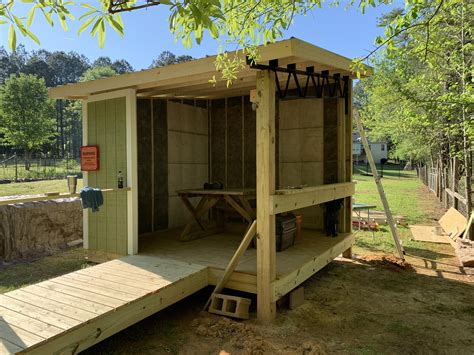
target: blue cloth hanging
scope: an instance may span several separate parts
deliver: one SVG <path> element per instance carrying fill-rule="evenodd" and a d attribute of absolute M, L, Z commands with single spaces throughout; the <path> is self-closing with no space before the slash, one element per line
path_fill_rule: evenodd
<path fill-rule="evenodd" d="M 82 204 L 83 209 L 90 208 L 91 208 L 93 213 L 99 211 L 99 207 L 103 204 L 103 197 L 101 189 L 89 187 L 87 186 L 83 187 L 80 191 L 80 196 Z"/>

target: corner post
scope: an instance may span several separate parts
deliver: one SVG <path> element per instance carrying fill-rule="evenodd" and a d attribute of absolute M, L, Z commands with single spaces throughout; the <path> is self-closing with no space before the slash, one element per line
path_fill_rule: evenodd
<path fill-rule="evenodd" d="M 82 130 L 83 134 L 82 145 L 88 145 L 88 99 L 84 99 L 82 102 Z M 83 249 L 89 249 L 89 209 L 83 209 Z M 83 186 L 88 186 L 88 172 L 83 170 Z"/>
<path fill-rule="evenodd" d="M 257 311 L 258 319 L 265 322 L 273 320 L 276 316 L 276 302 L 272 301 L 272 284 L 276 277 L 276 254 L 275 231 L 275 216 L 270 213 L 270 195 L 275 194 L 275 86 L 274 77 L 269 70 L 257 72 L 256 94 L 253 101 L 257 104 L 256 123 L 256 152 L 257 218 Z"/>
<path fill-rule="evenodd" d="M 345 117 L 345 165 L 346 163 L 345 172 L 345 181 L 350 182 L 352 181 L 353 169 L 352 143 L 353 127 L 353 103 L 352 80 L 350 77 L 348 80 L 348 89 L 347 93 L 348 97 L 348 111 Z M 345 228 L 344 232 L 348 233 L 352 233 L 352 195 L 346 198 L 344 206 L 345 210 Z M 352 258 L 352 247 L 343 252 L 343 257 L 348 258 Z"/>
<path fill-rule="evenodd" d="M 127 186 L 131 188 L 127 193 L 127 198 L 128 241 L 127 254 L 138 254 L 138 185 L 137 181 L 138 177 L 137 162 L 137 127 L 136 104 L 136 91 L 132 89 L 128 89 L 126 93 L 126 148 L 127 170 Z"/>

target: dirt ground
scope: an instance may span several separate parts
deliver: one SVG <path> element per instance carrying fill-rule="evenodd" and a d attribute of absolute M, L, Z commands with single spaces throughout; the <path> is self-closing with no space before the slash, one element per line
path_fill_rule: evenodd
<path fill-rule="evenodd" d="M 164 354 L 168 353 L 185 354 L 216 354 L 220 353 L 243 354 L 316 354 L 337 353 L 360 354 L 419 354 L 429 353 L 452 354 L 474 354 L 474 307 L 472 303 L 473 285 L 468 282 L 469 277 L 461 274 L 466 280 L 455 280 L 418 273 L 418 268 L 404 268 L 371 256 L 368 261 L 336 260 L 305 283 L 305 304 L 294 310 L 289 310 L 284 304 L 280 307 L 277 319 L 272 326 L 259 324 L 254 317 L 248 321 L 236 321 L 200 311 L 210 292 L 206 289 L 145 320 L 88 350 L 85 354 Z"/>

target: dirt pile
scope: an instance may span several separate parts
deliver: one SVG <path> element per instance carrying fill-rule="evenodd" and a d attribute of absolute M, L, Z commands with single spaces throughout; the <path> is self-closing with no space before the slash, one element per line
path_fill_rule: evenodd
<path fill-rule="evenodd" d="M 318 344 L 312 341 L 306 341 L 301 344 L 294 344 L 288 339 L 276 339 L 268 336 L 264 330 L 264 325 L 240 322 L 228 318 L 212 315 L 206 312 L 202 312 L 198 318 L 194 319 L 191 325 L 194 330 L 196 336 L 200 338 L 205 338 L 218 344 L 222 350 L 220 354 L 250 354 L 254 355 L 263 354 L 298 354 L 311 355 L 326 354 L 326 351 Z"/>
<path fill-rule="evenodd" d="M 363 256 L 358 259 L 358 261 L 375 266 L 383 267 L 389 269 L 397 271 L 403 270 L 410 271 L 415 271 L 412 265 L 405 261 L 392 255 L 366 255 L 368 256 Z"/>

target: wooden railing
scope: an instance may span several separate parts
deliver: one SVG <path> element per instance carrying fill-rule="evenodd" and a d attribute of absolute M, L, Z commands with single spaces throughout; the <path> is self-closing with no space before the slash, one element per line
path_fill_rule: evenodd
<path fill-rule="evenodd" d="M 284 189 L 276 190 L 274 195 L 270 195 L 270 204 L 271 214 L 277 214 L 311 206 L 334 200 L 344 198 L 353 195 L 355 192 L 355 182 L 347 182 L 343 183 L 329 184 L 298 189 Z"/>
<path fill-rule="evenodd" d="M 73 194 L 69 193 L 60 193 L 58 194 L 51 194 L 46 195 L 46 194 L 41 195 L 29 196 L 28 197 L 24 196 L 10 199 L 0 200 L 0 206 L 5 205 L 24 203 L 31 202 L 36 202 L 48 200 L 78 197 L 81 195 L 78 193 Z M 102 189 L 101 192 L 105 193 L 124 191 L 130 191 L 132 188 L 127 187 L 120 189 L 115 188 L 113 189 Z"/>

